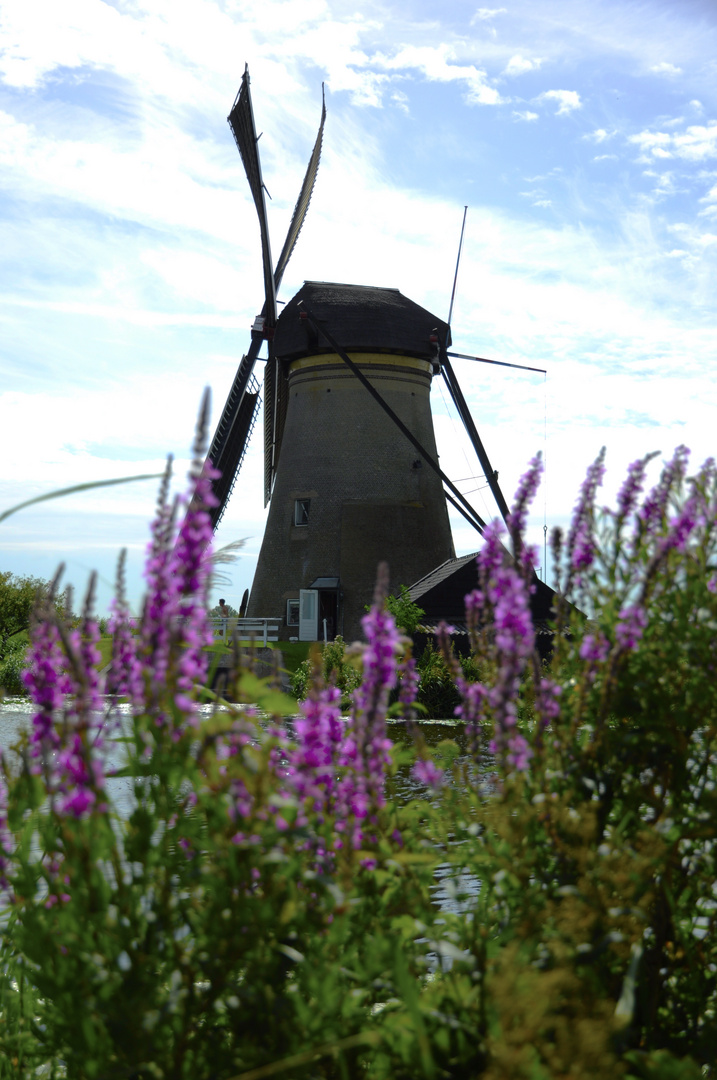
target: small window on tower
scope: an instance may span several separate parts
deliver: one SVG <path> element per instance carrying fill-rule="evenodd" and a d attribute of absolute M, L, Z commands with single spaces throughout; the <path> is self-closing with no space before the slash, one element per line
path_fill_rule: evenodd
<path fill-rule="evenodd" d="M 289 599 L 287 602 L 287 606 L 286 621 L 288 626 L 298 626 L 299 624 L 300 599 Z"/>
<path fill-rule="evenodd" d="M 308 526 L 310 503 L 310 499 L 295 499 L 294 514 L 294 526 Z"/>

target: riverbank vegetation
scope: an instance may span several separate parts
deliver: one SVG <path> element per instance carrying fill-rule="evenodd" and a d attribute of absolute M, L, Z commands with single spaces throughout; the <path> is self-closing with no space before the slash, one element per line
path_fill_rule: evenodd
<path fill-rule="evenodd" d="M 551 537 L 560 577 L 552 665 L 537 659 L 528 604 L 535 555 L 524 543 L 525 522 L 540 476 L 540 461 L 532 462 L 515 498 L 509 537 L 492 525 L 479 556 L 480 587 L 466 599 L 474 656 L 470 679 L 438 636 L 466 734 L 461 751 L 449 738 L 433 751 L 422 740 L 415 703 L 420 673 L 385 604 L 381 572 L 347 722 L 340 717 L 341 690 L 316 662 L 298 718 L 295 701 L 241 667 L 234 673 L 234 704 L 200 711 L 196 690 L 206 674 L 209 486 L 201 436 L 178 529 L 162 486 L 147 568 L 148 601 L 139 633 L 130 632 L 121 584 L 114 619 L 113 683 L 129 706 L 122 715 L 100 695 L 91 589 L 80 629 L 67 628 L 49 598 L 35 615 L 26 683 L 36 709 L 30 735 L 3 753 L 0 811 L 0 881 L 3 910 L 0 1077 L 261 1079 L 265 1077 L 488 1080 L 677 1080 L 712 1076 L 717 1055 L 717 683 L 717 470 L 710 460 L 690 479 L 681 447 L 645 493 L 648 459 L 633 464 L 613 510 L 597 508 L 602 458 L 589 470 L 568 533 Z M 394 689 L 396 712 L 414 739 L 390 744 L 385 721 Z M 109 764 L 112 737 L 127 751 L 124 765 Z M 131 798 L 121 806 L 117 790 L 128 784 Z M 560 598 L 591 614 L 589 623 Z"/>

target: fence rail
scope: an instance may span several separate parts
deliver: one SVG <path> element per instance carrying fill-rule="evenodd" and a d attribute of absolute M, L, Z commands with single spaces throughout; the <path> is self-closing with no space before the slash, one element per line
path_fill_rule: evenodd
<path fill-rule="evenodd" d="M 278 642 L 281 618 L 260 618 L 212 617 L 209 621 L 216 639 L 230 642 L 235 632 L 240 640 L 254 639 L 256 643 L 266 645 L 270 642 Z"/>

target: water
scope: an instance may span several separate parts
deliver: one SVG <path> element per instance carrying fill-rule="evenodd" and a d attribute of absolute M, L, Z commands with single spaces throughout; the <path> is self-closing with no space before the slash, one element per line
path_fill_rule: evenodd
<path fill-rule="evenodd" d="M 480 888 L 480 881 L 466 869 L 456 871 L 456 865 L 446 862 L 439 865 L 435 871 L 436 884 L 432 889 L 434 901 L 441 910 L 467 914 L 475 904 Z M 30 731 L 34 705 L 25 698 L 6 698 L 0 705 L 0 749 L 11 749 L 19 740 L 23 732 Z M 128 704 L 113 707 L 112 718 L 106 726 L 106 772 L 118 769 L 125 765 L 125 744 L 114 741 L 118 735 L 131 735 L 131 712 Z M 468 757 L 464 725 L 452 720 L 435 720 L 420 722 L 421 733 L 428 747 L 436 747 L 443 739 L 454 739 L 461 751 L 458 761 L 466 762 Z M 436 800 L 441 796 L 430 792 L 412 777 L 409 768 L 403 767 L 389 782 L 389 795 L 401 804 L 415 799 Z M 112 777 L 107 779 L 106 786 L 112 803 L 121 817 L 128 817 L 136 805 L 133 779 L 129 777 Z M 388 723 L 388 733 L 395 743 L 412 743 L 412 736 L 402 720 Z M 469 782 L 479 784 L 485 783 L 486 772 L 478 769 L 471 761 L 468 770 Z M 213 709 L 212 705 L 200 706 L 200 713 L 209 717 Z"/>

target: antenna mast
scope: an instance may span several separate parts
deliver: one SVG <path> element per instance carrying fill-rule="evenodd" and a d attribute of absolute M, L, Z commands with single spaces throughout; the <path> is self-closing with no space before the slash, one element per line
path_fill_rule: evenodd
<path fill-rule="evenodd" d="M 448 318 L 448 322 L 449 329 L 451 325 L 452 313 L 456 289 L 458 273 L 461 255 L 465 224 L 468 206 L 465 205 L 460 237 L 457 259 L 455 271 Z"/>

